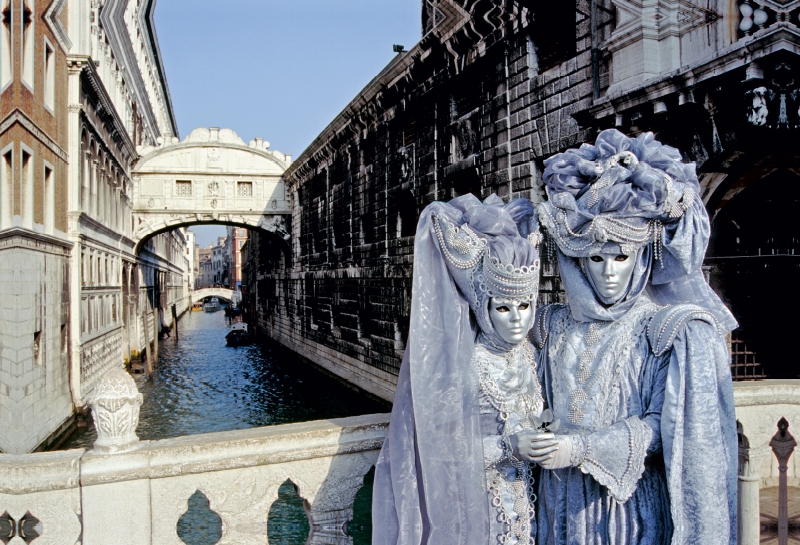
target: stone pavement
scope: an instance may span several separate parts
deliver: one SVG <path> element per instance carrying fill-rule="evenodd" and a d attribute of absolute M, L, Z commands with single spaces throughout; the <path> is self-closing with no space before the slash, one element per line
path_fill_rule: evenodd
<path fill-rule="evenodd" d="M 761 519 L 761 544 L 766 545 L 777 545 L 778 541 L 777 537 L 778 535 L 777 520 L 778 514 L 778 487 L 761 488 L 760 493 Z M 788 491 L 789 507 L 788 505 L 789 519 L 789 543 L 800 545 L 800 488 L 794 487 L 789 487 Z"/>

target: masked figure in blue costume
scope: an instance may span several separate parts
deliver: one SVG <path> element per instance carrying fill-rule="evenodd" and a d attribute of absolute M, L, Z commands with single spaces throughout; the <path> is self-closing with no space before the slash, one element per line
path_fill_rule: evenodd
<path fill-rule="evenodd" d="M 400 372 L 388 433 L 377 463 L 373 496 L 373 545 L 533 545 L 535 524 L 530 466 L 511 456 L 509 435 L 534 426 L 531 419 L 541 413 L 543 400 L 537 377 L 533 347 L 526 339 L 533 322 L 539 278 L 539 258 L 534 243 L 538 231 L 528 239 L 533 206 L 521 198 L 506 205 L 494 195 L 482 203 L 470 194 L 445 203 L 433 203 L 422 213 L 415 239 L 414 270 L 410 329 L 407 347 Z"/>
<path fill-rule="evenodd" d="M 632 139 L 615 130 L 602 131 L 595 143 L 548 158 L 544 178 L 549 200 L 537 206 L 537 217 L 554 242 L 568 305 L 551 305 L 539 309 L 533 337 L 541 352 L 539 364 L 546 404 L 561 423 L 554 434 L 521 434 L 512 439 L 520 458 L 543 465 L 538 491 L 537 519 L 538 545 L 585 544 L 736 544 L 737 439 L 728 352 L 724 337 L 737 323 L 705 281 L 701 269 L 710 229 L 693 164 L 682 164 L 679 151 L 655 141 L 651 132 Z"/>

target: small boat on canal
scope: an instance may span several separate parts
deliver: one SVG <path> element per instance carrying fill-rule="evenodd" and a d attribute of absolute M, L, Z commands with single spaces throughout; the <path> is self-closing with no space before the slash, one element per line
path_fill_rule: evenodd
<path fill-rule="evenodd" d="M 206 312 L 215 312 L 221 310 L 221 306 L 220 306 L 218 298 L 214 297 L 204 304 L 203 309 Z"/>
<path fill-rule="evenodd" d="M 202 302 L 196 302 L 192 304 L 191 310 L 194 311 L 202 311 L 204 306 Z"/>
<path fill-rule="evenodd" d="M 226 336 L 226 341 L 228 346 L 238 346 L 250 344 L 253 340 L 252 335 L 247 323 L 240 322 L 232 324 L 230 332 Z"/>

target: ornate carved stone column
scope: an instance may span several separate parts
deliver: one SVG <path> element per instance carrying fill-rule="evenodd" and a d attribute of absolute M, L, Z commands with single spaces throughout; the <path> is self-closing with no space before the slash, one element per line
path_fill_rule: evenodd
<path fill-rule="evenodd" d="M 788 461 L 797 444 L 793 436 L 788 432 L 789 424 L 786 418 L 781 418 L 778 423 L 778 431 L 769 443 L 779 463 L 779 490 L 778 513 L 778 545 L 788 545 L 788 490 L 787 475 Z"/>
<path fill-rule="evenodd" d="M 106 373 L 98 383 L 88 402 L 91 408 L 98 437 L 93 446 L 94 451 L 102 453 L 113 453 L 131 450 L 139 441 L 135 431 L 139 421 L 139 412 L 143 399 L 132 377 L 122 367 L 115 367 Z"/>

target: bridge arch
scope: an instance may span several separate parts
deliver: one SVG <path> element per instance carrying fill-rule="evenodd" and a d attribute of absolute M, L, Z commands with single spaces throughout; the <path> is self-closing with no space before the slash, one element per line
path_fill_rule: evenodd
<path fill-rule="evenodd" d="M 168 141 L 159 138 L 159 146 L 143 146 L 137 150 L 141 157 L 133 169 L 134 188 L 132 201 L 133 223 L 133 234 L 137 252 L 146 240 L 156 234 L 180 227 L 201 224 L 228 224 L 271 232 L 288 242 L 290 238 L 289 218 L 291 214 L 291 204 L 282 173 L 291 165 L 291 156 L 269 149 L 269 143 L 258 138 L 247 144 L 231 129 L 197 128 L 183 142 L 174 137 Z"/>
<path fill-rule="evenodd" d="M 209 297 L 216 297 L 219 299 L 223 299 L 229 302 L 234 302 L 234 290 L 225 288 L 204 288 L 202 289 L 196 290 L 191 293 L 191 300 L 193 304 Z"/>

